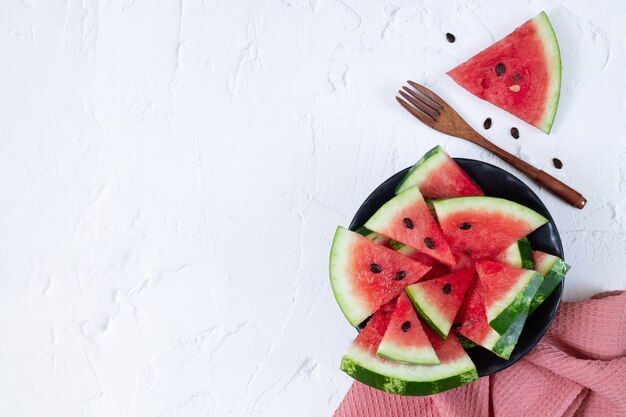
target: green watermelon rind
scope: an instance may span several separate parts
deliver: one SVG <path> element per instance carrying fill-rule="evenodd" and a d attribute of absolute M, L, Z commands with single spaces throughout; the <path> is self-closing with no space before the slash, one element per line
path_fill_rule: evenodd
<path fill-rule="evenodd" d="M 491 348 L 492 352 L 504 359 L 508 360 L 518 341 L 528 315 L 528 309 L 525 309 L 517 318 L 505 333 L 501 336 L 496 344 Z"/>
<path fill-rule="evenodd" d="M 466 349 L 470 349 L 475 347 L 479 345 L 474 342 L 466 337 L 459 334 L 455 334 L 459 342 L 462 346 L 462 347 Z"/>
<path fill-rule="evenodd" d="M 548 222 L 547 218 L 527 207 L 515 202 L 501 198 L 486 196 L 468 196 L 464 197 L 460 197 L 438 200 L 433 203 L 439 219 L 445 219 L 448 215 L 465 210 L 478 211 L 482 211 L 488 214 L 491 212 L 499 212 L 511 215 L 520 220 L 527 222 L 529 226 L 535 229 Z"/>
<path fill-rule="evenodd" d="M 420 316 L 439 337 L 445 340 L 449 333 L 452 323 L 448 323 L 441 317 L 437 318 L 435 309 L 426 309 L 430 305 L 422 293 L 419 286 L 413 285 L 405 287 L 405 291 L 409 297 L 413 305 Z M 447 331 L 443 328 L 447 326 Z"/>
<path fill-rule="evenodd" d="M 518 241 L 518 246 L 520 254 L 521 260 L 521 265 L 522 264 L 521 268 L 528 269 L 534 269 L 534 262 L 532 253 L 532 249 L 529 241 L 526 237 Z"/>
<path fill-rule="evenodd" d="M 362 350 L 353 345 L 342 358 L 340 369 L 353 378 L 364 384 L 391 394 L 406 396 L 421 396 L 435 394 L 461 386 L 479 379 L 474 363 L 466 356 L 452 363 L 433 365 L 411 365 L 388 361 L 383 359 L 373 358 L 370 353 Z"/>
<path fill-rule="evenodd" d="M 562 72 L 562 66 L 559 45 L 552 26 L 544 10 L 534 19 L 538 34 L 541 39 L 543 44 L 550 77 L 549 86 L 543 119 L 538 123 L 538 127 L 549 135 L 555 118 L 560 96 L 560 92 Z"/>
<path fill-rule="evenodd" d="M 507 331 L 521 315 L 528 311 L 532 299 L 537 291 L 543 280 L 541 276 L 536 271 L 528 271 L 529 274 L 532 273 L 532 275 L 522 290 L 518 292 L 514 299 L 495 317 L 488 324 L 497 332 L 501 335 L 504 335 Z"/>
<path fill-rule="evenodd" d="M 429 174 L 447 160 L 447 156 L 439 144 L 424 154 L 420 160 L 413 165 L 408 172 L 397 186 L 395 190 L 395 194 L 398 194 L 414 186 L 419 186 L 425 178 L 427 178 Z"/>
<path fill-rule="evenodd" d="M 531 314 L 544 302 L 546 298 L 552 294 L 552 293 L 563 279 L 571 267 L 561 259 L 557 257 L 555 257 L 554 261 L 545 275 L 542 283 L 533 298 L 530 305 L 529 314 Z"/>
<path fill-rule="evenodd" d="M 368 309 L 358 305 L 358 303 L 352 303 L 348 300 L 354 299 L 350 295 L 352 291 L 349 280 L 340 278 L 347 276 L 346 269 L 346 253 L 354 236 L 348 230 L 342 227 L 338 227 L 335 233 L 330 253 L 329 268 L 330 281 L 334 296 L 341 310 L 349 323 L 356 327 L 359 324 L 372 313 Z"/>

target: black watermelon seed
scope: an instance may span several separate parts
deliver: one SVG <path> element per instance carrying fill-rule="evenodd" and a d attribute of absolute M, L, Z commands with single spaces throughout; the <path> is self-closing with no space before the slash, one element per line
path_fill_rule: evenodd
<path fill-rule="evenodd" d="M 454 43 L 456 39 L 454 35 L 450 33 L 446 33 L 446 38 L 448 42 L 453 43 Z"/>
<path fill-rule="evenodd" d="M 484 129 L 488 129 L 492 126 L 492 122 L 491 118 L 488 117 L 487 120 L 486 118 L 483 125 Z"/>
<path fill-rule="evenodd" d="M 519 131 L 516 127 L 512 127 L 510 131 L 511 134 L 513 138 L 518 139 L 519 139 Z"/>
<path fill-rule="evenodd" d="M 432 239 L 428 237 L 424 239 L 424 245 L 430 249 L 434 249 L 435 247 L 435 245 Z"/>
<path fill-rule="evenodd" d="M 370 271 L 374 273 L 379 273 L 382 271 L 381 267 L 377 264 L 375 263 L 371 263 L 369 267 Z"/>
<path fill-rule="evenodd" d="M 451 291 L 451 284 L 449 283 L 447 283 L 443 286 L 443 290 L 442 288 L 444 294 L 449 294 Z"/>
<path fill-rule="evenodd" d="M 452 329 L 457 329 L 461 327 L 463 325 L 460 323 L 456 322 L 452 324 Z"/>
<path fill-rule="evenodd" d="M 497 76 L 501 76 L 504 72 L 505 71 L 505 67 L 502 63 L 498 63 L 500 64 L 497 64 L 495 69 L 496 73 Z"/>
<path fill-rule="evenodd" d="M 394 280 L 399 281 L 405 278 L 406 274 L 406 272 L 404 271 L 400 271 L 393 275 Z"/>
<path fill-rule="evenodd" d="M 411 326 L 411 322 L 409 321 L 407 321 L 403 323 L 401 327 L 402 332 L 408 332 Z"/>
<path fill-rule="evenodd" d="M 555 168 L 560 169 L 563 167 L 563 164 L 561 160 L 557 158 L 553 158 L 553 164 Z"/>
<path fill-rule="evenodd" d="M 409 218 L 404 218 L 403 221 L 404 226 L 409 229 L 413 229 L 414 227 L 414 225 L 411 219 Z"/>
<path fill-rule="evenodd" d="M 469 230 L 471 228 L 471 224 L 467 222 L 462 223 L 459 227 L 462 230 Z"/>

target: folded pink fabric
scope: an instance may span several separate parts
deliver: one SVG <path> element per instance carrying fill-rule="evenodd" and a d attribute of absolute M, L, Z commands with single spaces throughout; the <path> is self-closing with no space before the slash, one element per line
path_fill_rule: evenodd
<path fill-rule="evenodd" d="M 482 378 L 471 384 L 439 394 L 426 397 L 404 397 L 386 394 L 355 381 L 335 413 L 333 417 L 511 417 L 516 416 L 567 417 L 626 417 L 626 291 L 615 291 L 596 295 L 592 299 L 580 302 L 563 302 L 551 327 L 537 346 L 523 359 L 513 366 L 492 376 Z"/>

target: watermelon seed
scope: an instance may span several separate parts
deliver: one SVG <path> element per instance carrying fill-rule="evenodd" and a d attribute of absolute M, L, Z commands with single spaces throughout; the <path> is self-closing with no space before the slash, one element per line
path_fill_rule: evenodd
<path fill-rule="evenodd" d="M 505 67 L 502 63 L 498 63 L 500 64 L 497 64 L 495 69 L 496 73 L 497 76 L 501 76 L 504 72 L 505 71 Z"/>
<path fill-rule="evenodd" d="M 519 136 L 519 131 L 516 127 L 512 127 L 514 128 L 511 128 L 510 132 L 513 138 L 518 139 L 519 139 L 520 135 Z"/>
<path fill-rule="evenodd" d="M 409 229 L 413 229 L 414 227 L 414 225 L 411 219 L 409 218 L 404 218 L 403 221 L 404 226 Z"/>
<path fill-rule="evenodd" d="M 446 33 L 446 38 L 449 43 L 454 43 L 456 39 L 454 35 L 450 33 Z"/>
<path fill-rule="evenodd" d="M 561 160 L 557 158 L 553 158 L 553 164 L 555 168 L 560 169 L 563 167 L 563 164 Z"/>
<path fill-rule="evenodd" d="M 411 325 L 410 321 L 407 321 L 403 323 L 401 327 L 402 332 L 408 332 L 411 326 Z"/>
<path fill-rule="evenodd" d="M 449 294 L 451 291 L 451 285 L 450 283 L 446 283 L 443 287 L 443 293 L 445 294 Z"/>
<path fill-rule="evenodd" d="M 430 249 L 434 249 L 435 247 L 435 245 L 432 239 L 428 237 L 424 239 L 424 245 Z"/>
<path fill-rule="evenodd" d="M 512 85 L 508 88 L 512 91 L 518 93 L 521 89 L 520 85 L 516 84 Z"/>
<path fill-rule="evenodd" d="M 491 118 L 486 118 L 488 119 L 485 119 L 483 126 L 485 129 L 489 129 L 491 127 L 492 123 L 492 122 Z"/>
<path fill-rule="evenodd" d="M 371 263 L 373 264 L 370 264 L 369 268 L 371 272 L 376 273 L 376 274 L 381 272 L 382 271 L 381 267 L 377 264 L 375 263 Z"/>
<path fill-rule="evenodd" d="M 471 224 L 467 222 L 462 223 L 459 227 L 462 230 L 469 230 L 471 228 Z"/>
<path fill-rule="evenodd" d="M 406 272 L 404 271 L 399 271 L 401 272 L 397 272 L 394 276 L 394 280 L 399 281 L 405 278 L 406 274 Z"/>
<path fill-rule="evenodd" d="M 471 256 L 471 251 L 467 249 L 464 249 L 463 252 L 466 255 Z"/>
<path fill-rule="evenodd" d="M 463 325 L 460 323 L 456 322 L 452 324 L 452 329 L 457 329 L 461 327 Z"/>

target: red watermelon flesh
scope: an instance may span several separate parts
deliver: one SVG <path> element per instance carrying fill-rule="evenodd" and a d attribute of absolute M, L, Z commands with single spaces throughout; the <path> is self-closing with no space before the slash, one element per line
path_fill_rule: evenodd
<path fill-rule="evenodd" d="M 421 281 L 425 281 L 429 280 L 446 275 L 450 273 L 450 267 L 449 267 L 426 255 L 415 250 L 413 250 L 412 254 L 408 256 L 412 259 L 431 267 L 430 271 L 425 274 L 421 280 Z"/>
<path fill-rule="evenodd" d="M 418 262 L 431 267 L 431 270 L 424 275 L 422 281 L 442 276 L 447 274 L 450 272 L 450 268 L 433 258 L 411 247 L 395 241 L 385 236 L 371 231 L 366 237 L 388 248 L 395 250 L 404 255 Z"/>
<path fill-rule="evenodd" d="M 375 355 L 387 329 L 396 305 L 396 299 L 394 299 L 381 306 L 379 310 L 375 312 L 365 326 L 359 333 L 353 344 L 363 350 Z"/>
<path fill-rule="evenodd" d="M 453 265 L 455 261 L 449 247 L 432 215 L 423 197 L 417 187 L 412 187 L 397 195 L 386 203 L 363 225 L 369 229 L 382 234 L 407 245 L 447 265 Z"/>
<path fill-rule="evenodd" d="M 450 267 L 450 271 L 456 271 L 469 268 L 474 268 L 475 264 L 475 260 L 470 256 L 462 250 L 456 249 L 452 251 L 455 257 L 456 263 Z"/>
<path fill-rule="evenodd" d="M 515 202 L 495 197 L 478 196 L 476 197 L 461 197 L 434 201 L 433 205 L 436 211 L 439 224 L 453 252 L 457 255 L 463 253 L 475 259 L 493 258 L 514 243 L 527 235 L 543 224 L 548 223 L 547 219 L 534 211 Z"/>
<path fill-rule="evenodd" d="M 474 269 L 466 269 L 451 273 L 445 276 L 426 281 L 420 282 L 407 287 L 406 291 L 416 309 L 427 324 L 442 338 L 446 338 L 450 330 L 456 315 L 474 275 Z"/>
<path fill-rule="evenodd" d="M 474 279 L 471 285 L 467 291 L 466 296 L 455 318 L 455 323 L 459 326 L 454 330 L 460 335 L 489 350 L 491 350 L 500 338 L 499 334 L 489 326 L 485 308 L 482 290 L 479 279 Z"/>
<path fill-rule="evenodd" d="M 532 125 L 548 133 L 551 129 L 559 99 L 561 76 L 561 64 L 558 44 L 551 25 L 546 15 L 544 11 L 536 17 L 528 21 L 504 38 L 447 73 L 458 84 L 473 94 L 505 110 Z"/>
<path fill-rule="evenodd" d="M 396 189 L 397 194 L 413 186 L 417 186 L 424 197 L 432 199 L 446 198 L 464 196 L 485 195 L 482 191 L 444 150 L 438 145 L 430 150 L 412 167 L 399 184 Z"/>
<path fill-rule="evenodd" d="M 383 339 L 378 348 L 378 355 L 379 355 L 391 360 L 408 363 L 425 364 L 437 364 L 439 361 L 424 331 L 411 302 L 406 293 L 401 293 L 397 300 L 390 322 L 387 328 Z"/>
<path fill-rule="evenodd" d="M 350 323 L 355 326 L 359 324 L 373 313 L 382 305 L 397 297 L 406 286 L 419 281 L 431 268 L 413 260 L 395 251 L 378 244 L 357 233 L 338 227 L 335 236 L 330 256 L 330 279 L 335 297 L 342 311 Z"/>

